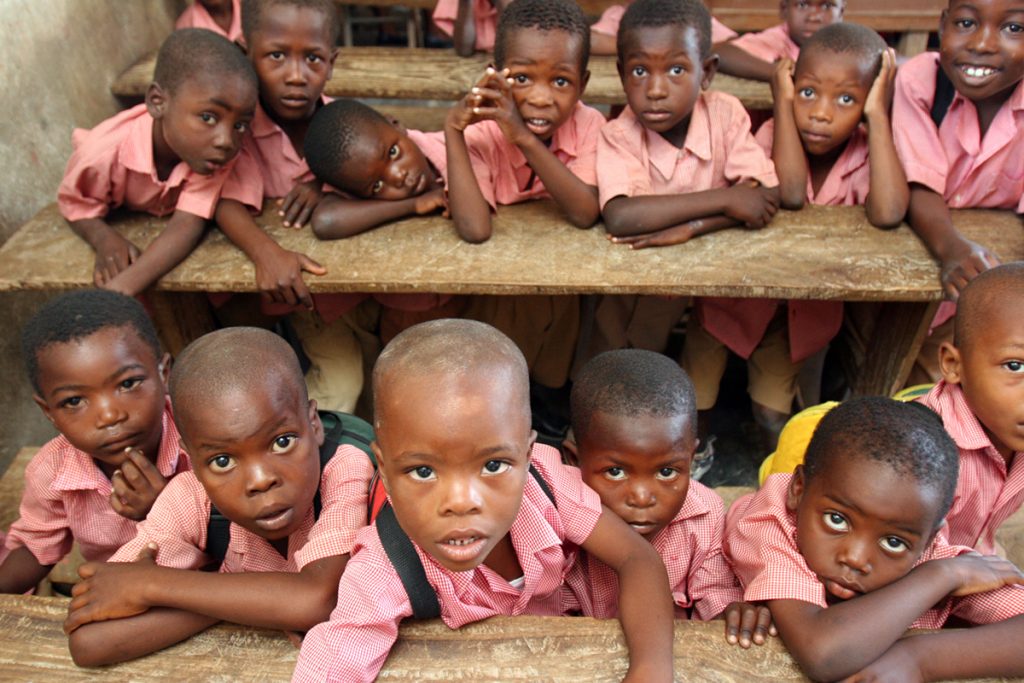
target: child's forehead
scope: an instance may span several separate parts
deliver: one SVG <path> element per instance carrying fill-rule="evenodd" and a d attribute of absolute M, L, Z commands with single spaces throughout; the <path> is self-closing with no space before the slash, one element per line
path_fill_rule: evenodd
<path fill-rule="evenodd" d="M 654 450 L 667 450 L 692 446 L 694 439 L 691 421 L 685 413 L 665 414 L 658 414 L 642 411 L 632 414 L 598 410 L 593 412 L 581 445 L 598 446 L 609 446 L 633 453 L 648 451 L 654 446 Z"/>
<path fill-rule="evenodd" d="M 627 59 L 634 54 L 673 53 L 686 53 L 692 63 L 700 63 L 702 54 L 700 49 L 701 37 L 698 27 L 682 23 L 672 23 L 658 26 L 637 26 L 625 31 L 621 41 L 622 48 L 621 56 Z"/>
<path fill-rule="evenodd" d="M 796 66 L 794 77 L 811 76 L 819 80 L 842 81 L 853 81 L 862 85 L 868 85 L 872 80 L 867 58 L 863 55 L 850 51 L 837 51 L 821 47 L 814 47 L 809 50 L 805 48 L 802 52 Z"/>
<path fill-rule="evenodd" d="M 1024 2 L 1021 0 L 950 0 L 948 6 L 948 11 L 952 11 L 955 9 L 966 9 L 978 11 L 989 11 L 995 13 L 1001 14 L 1013 12 L 1024 12 Z"/>
<path fill-rule="evenodd" d="M 260 11 L 258 24 L 253 27 L 250 39 L 253 43 L 279 40 L 286 36 L 292 37 L 301 36 L 307 40 L 325 44 L 329 49 L 331 40 L 331 28 L 330 19 L 320 8 L 289 3 L 278 3 L 272 2 L 267 4 Z"/>
<path fill-rule="evenodd" d="M 581 71 L 583 56 L 583 40 L 581 36 L 561 29 L 542 30 L 536 27 L 525 27 L 510 30 L 505 38 L 504 66 L 520 62 L 538 62 L 543 61 L 566 66 L 577 71 Z M 537 46 L 544 46 L 542 51 L 537 50 Z"/>

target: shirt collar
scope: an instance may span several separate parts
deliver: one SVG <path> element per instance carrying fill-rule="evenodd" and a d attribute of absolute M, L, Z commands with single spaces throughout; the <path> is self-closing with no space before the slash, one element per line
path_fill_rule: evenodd
<path fill-rule="evenodd" d="M 959 385 L 946 383 L 945 380 L 940 380 L 927 396 L 928 403 L 933 405 L 943 420 L 945 428 L 959 448 L 963 450 L 982 450 L 994 457 L 1005 467 L 1005 461 L 998 453 L 970 406 L 962 389 Z"/>
<path fill-rule="evenodd" d="M 185 162 L 179 161 L 166 180 L 159 180 L 155 163 L 153 136 L 154 118 L 144 109 L 145 105 L 140 105 L 143 109 L 143 113 L 128 124 L 131 128 L 129 134 L 125 136 L 120 155 L 120 160 L 129 171 L 150 176 L 154 183 L 170 187 L 174 187 L 181 184 L 192 171 Z"/>
<path fill-rule="evenodd" d="M 261 138 L 270 136 L 276 134 L 283 134 L 283 130 L 266 112 L 261 103 L 258 103 L 255 112 L 250 128 L 251 133 L 254 138 Z M 320 100 L 321 105 L 329 103 L 332 99 L 321 95 Z"/>
<path fill-rule="evenodd" d="M 579 141 L 576 122 L 579 109 L 584 105 L 578 101 L 574 106 L 569 118 L 554 132 L 549 148 L 564 164 L 578 157 Z M 515 169 L 520 169 L 528 164 L 525 156 L 518 146 L 511 145 L 510 156 L 510 161 Z"/>
<path fill-rule="evenodd" d="M 698 98 L 691 113 L 686 137 L 682 148 L 676 148 L 659 134 L 644 128 L 637 118 L 637 124 L 642 127 L 647 142 L 650 162 L 664 178 L 671 178 L 675 172 L 677 163 L 685 151 L 696 156 L 703 161 L 711 160 L 711 130 L 709 113 L 703 92 Z"/>

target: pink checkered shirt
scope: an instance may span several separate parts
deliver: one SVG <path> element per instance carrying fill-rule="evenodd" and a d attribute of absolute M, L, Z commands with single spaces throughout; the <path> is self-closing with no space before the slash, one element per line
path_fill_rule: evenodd
<path fill-rule="evenodd" d="M 788 58 L 795 61 L 799 57 L 800 48 L 791 38 L 787 24 L 784 22 L 759 32 L 747 33 L 731 41 L 732 44 L 759 59 L 769 62 L 773 62 L 782 58 Z"/>
<path fill-rule="evenodd" d="M 71 445 L 64 436 L 58 436 L 40 449 L 27 466 L 25 474 L 25 487 L 17 520 L 13 523 L 6 541 L 7 549 L 26 546 L 43 566 L 55 564 L 70 552 L 74 540 L 78 542 L 84 558 L 90 561 L 105 561 L 122 545 L 135 537 L 137 523 L 118 514 L 110 505 L 109 498 L 112 493 L 112 484 L 89 455 Z M 174 424 L 168 401 L 162 416 L 163 431 L 156 462 L 157 468 L 165 478 L 173 478 L 167 487 L 183 473 L 190 469 L 188 457 L 179 449 L 179 436 Z"/>
<path fill-rule="evenodd" d="M 203 5 L 196 1 L 182 12 L 175 24 L 175 29 L 192 28 L 199 28 L 213 31 L 232 41 L 242 37 L 241 20 L 241 0 L 232 0 L 232 18 L 230 26 L 227 32 L 216 22 Z"/>
<path fill-rule="evenodd" d="M 227 572 L 259 572 L 264 571 L 295 572 L 318 559 L 350 553 L 357 532 L 366 522 L 368 485 L 373 473 L 373 467 L 367 455 L 355 447 L 341 446 L 323 469 L 320 486 L 322 509 L 319 519 L 315 519 L 312 507 L 308 512 L 302 526 L 289 537 L 287 557 L 282 557 L 267 540 L 234 523 L 230 524 L 230 543 L 220 571 Z M 149 542 L 158 544 L 157 563 L 162 566 L 186 569 L 198 569 L 210 563 L 205 553 L 210 506 L 210 499 L 194 474 L 190 472 L 174 479 L 161 494 L 146 520 L 139 524 L 138 534 L 116 552 L 110 561 L 132 562 Z"/>
<path fill-rule="evenodd" d="M 626 3 L 609 6 L 600 16 L 597 22 L 591 25 L 591 32 L 614 37 L 616 36 L 623 16 L 628 6 L 632 4 L 632 0 Z M 713 44 L 735 38 L 738 34 L 712 16 L 711 21 L 711 39 Z"/>
<path fill-rule="evenodd" d="M 692 610 L 698 619 L 710 620 L 722 613 L 731 602 L 742 600 L 742 591 L 722 552 L 722 540 L 724 529 L 724 513 L 722 500 L 714 491 L 695 481 L 691 481 L 685 502 L 671 523 L 650 541 L 665 563 L 676 607 L 676 618 L 688 619 Z M 618 616 L 618 577 L 612 569 L 589 555 L 582 553 L 567 581 L 581 601 L 583 614 L 599 618 L 614 618 Z"/>
<path fill-rule="evenodd" d="M 947 431 L 957 445 L 960 452 L 960 469 L 956 492 L 951 510 L 946 517 L 949 543 L 972 547 L 984 554 L 996 554 L 995 534 L 999 526 L 1024 503 L 1024 453 L 1013 453 L 1013 463 L 1008 471 L 1006 462 L 993 446 L 970 406 L 960 386 L 940 381 L 928 394 L 919 400 L 940 415 Z"/>
<path fill-rule="evenodd" d="M 746 495 L 734 503 L 727 514 L 724 550 L 743 587 L 746 601 L 797 600 L 827 608 L 824 585 L 808 566 L 797 547 L 795 515 L 785 507 L 791 474 L 773 474 L 758 492 Z M 939 629 L 952 615 L 973 624 L 983 624 L 999 622 L 1024 613 L 1024 586 L 1006 586 L 994 591 L 961 597 L 948 597 L 924 613 L 912 624 L 910 628 Z M 972 550 L 967 547 L 949 544 L 940 533 L 914 566 L 930 560 L 952 558 Z"/>
<path fill-rule="evenodd" d="M 436 590 L 444 622 L 452 629 L 496 615 L 560 615 L 580 607 L 561 586 L 575 559 L 576 548 L 590 536 L 603 510 L 598 495 L 583 483 L 578 469 L 563 465 L 557 450 L 536 444 L 531 459 L 556 498 L 554 505 L 531 476 L 527 478 L 522 504 L 509 533 L 524 574 L 524 586 L 516 588 L 484 564 L 467 572 L 452 572 L 436 562 L 429 554 L 416 547 L 431 586 Z M 384 552 L 375 525 L 360 531 L 352 557 L 340 581 L 337 605 L 329 621 L 316 626 L 305 636 L 293 681 L 373 681 L 397 637 L 399 622 L 413 615 L 410 602 L 397 573 Z"/>

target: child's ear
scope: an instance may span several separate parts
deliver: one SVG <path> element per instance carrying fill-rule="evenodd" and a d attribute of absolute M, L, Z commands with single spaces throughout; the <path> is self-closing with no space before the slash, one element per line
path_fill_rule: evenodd
<path fill-rule="evenodd" d="M 779 9 L 779 14 L 783 21 L 786 21 L 787 0 L 780 0 Z"/>
<path fill-rule="evenodd" d="M 42 397 L 37 394 L 33 394 L 33 400 L 40 408 L 46 417 L 51 423 L 55 425 L 54 419 L 52 415 L 48 404 Z"/>
<path fill-rule="evenodd" d="M 166 393 L 169 383 L 169 377 L 173 362 L 173 360 L 170 354 L 165 352 L 159 362 L 158 367 L 159 376 L 164 385 L 165 393 Z"/>
<path fill-rule="evenodd" d="M 403 135 L 407 135 L 407 129 L 402 122 L 398 119 L 392 116 L 385 116 L 386 120 L 397 130 Z"/>
<path fill-rule="evenodd" d="M 333 69 L 337 58 L 339 53 L 338 47 L 334 47 L 330 52 L 328 61 L 329 63 L 329 67 L 327 77 L 328 81 L 332 77 L 333 73 Z"/>
<path fill-rule="evenodd" d="M 717 72 L 719 61 L 718 53 L 712 52 L 708 57 L 703 60 L 702 64 L 703 74 L 701 82 L 701 86 L 702 90 L 706 90 L 709 88 L 714 77 Z"/>
<path fill-rule="evenodd" d="M 309 399 L 308 404 L 308 417 L 318 446 L 322 446 L 325 438 L 323 426 L 318 414 L 316 401 L 313 399 Z"/>
<path fill-rule="evenodd" d="M 156 120 L 161 119 L 165 112 L 168 100 L 167 94 L 164 90 L 158 83 L 154 81 L 148 87 L 145 97 L 145 101 L 148 113 Z"/>
<path fill-rule="evenodd" d="M 620 82 L 624 82 L 624 67 L 621 59 L 617 58 L 616 61 L 616 69 L 620 79 Z"/>
<path fill-rule="evenodd" d="M 793 473 L 789 487 L 786 504 L 787 510 L 795 513 L 798 507 L 805 489 L 804 470 L 803 465 L 798 465 Z"/>
<path fill-rule="evenodd" d="M 573 436 L 569 435 L 562 442 L 564 456 L 568 464 L 579 468 L 579 458 L 578 447 Z"/>
<path fill-rule="evenodd" d="M 591 73 L 589 70 L 585 70 L 581 75 L 580 86 L 580 95 L 582 98 L 582 95 L 585 91 L 590 79 Z"/>
<path fill-rule="evenodd" d="M 943 33 L 943 29 L 946 23 L 948 16 L 948 8 L 943 9 L 940 15 L 937 31 L 940 44 L 942 39 Z"/>
<path fill-rule="evenodd" d="M 377 440 L 375 440 L 371 443 L 371 447 L 374 454 L 377 465 L 377 470 L 381 481 L 385 489 L 390 496 L 390 487 L 387 478 L 386 469 L 384 466 L 384 462 L 385 458 Z"/>
<path fill-rule="evenodd" d="M 536 430 L 531 429 L 528 441 L 528 452 L 531 452 L 533 447 L 535 444 L 538 436 Z"/>
<path fill-rule="evenodd" d="M 940 345 L 939 354 L 939 363 L 942 376 L 945 381 L 950 384 L 960 384 L 962 380 L 961 367 L 962 362 L 961 353 L 959 349 L 949 342 L 944 342 Z"/>

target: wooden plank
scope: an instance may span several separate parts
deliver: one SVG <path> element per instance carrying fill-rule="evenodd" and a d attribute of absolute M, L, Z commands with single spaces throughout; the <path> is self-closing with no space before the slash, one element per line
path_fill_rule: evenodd
<path fill-rule="evenodd" d="M 491 60 L 490 55 L 479 53 L 471 57 L 457 57 L 452 50 L 414 48 L 349 47 L 340 49 L 331 80 L 327 84 L 324 92 L 331 97 L 382 98 L 455 101 L 463 96 L 476 81 Z M 615 57 L 593 56 L 590 62 L 591 78 L 583 99 L 592 104 L 621 104 L 626 102 L 615 66 Z M 769 84 L 717 74 L 711 88 L 735 95 L 750 109 L 770 109 L 772 101 Z M 142 97 L 152 78 L 155 56 L 150 56 L 137 63 L 116 80 L 111 89 L 116 96 Z"/>
<path fill-rule="evenodd" d="M 539 201 L 501 208 L 494 220 L 495 236 L 480 246 L 460 241 L 450 221 L 437 215 L 406 219 L 346 240 L 322 243 L 308 230 L 284 230 L 275 211 L 265 211 L 258 220 L 284 248 L 309 254 L 328 268 L 327 276 L 307 278 L 312 291 L 414 292 L 514 294 L 626 293 L 874 301 L 934 301 L 942 297 L 936 264 L 907 226 L 886 232 L 869 226 L 860 207 L 809 207 L 797 212 L 781 212 L 764 231 L 727 230 L 672 247 L 636 251 L 608 242 L 603 229 L 579 230 L 567 224 L 551 201 Z M 52 204 L 19 229 L 0 250 L 0 291 L 27 289 L 63 289 L 91 286 L 93 255 L 87 244 L 71 232 Z M 212 229 L 194 253 L 158 283 L 159 290 L 186 292 L 253 291 L 253 264 L 218 231 Z M 1024 260 L 1024 234 L 1019 217 L 1009 211 L 954 210 L 953 223 L 969 238 L 987 246 L 1004 261 Z M 141 247 L 147 245 L 167 221 L 138 214 L 114 221 L 115 228 Z"/>
<path fill-rule="evenodd" d="M 401 101 L 395 101 L 384 104 L 372 104 L 373 108 L 384 115 L 394 117 L 407 128 L 423 131 L 439 131 L 443 130 L 449 107 L 406 105 Z"/>
<path fill-rule="evenodd" d="M 26 447 L 20 449 L 0 480 L 0 529 L 6 530 L 18 518 L 21 498 L 24 490 L 24 471 L 30 461 L 39 449 L 35 447 Z"/>
<path fill-rule="evenodd" d="M 847 4 L 844 14 L 844 20 L 866 25 L 878 31 L 934 31 L 938 29 L 940 15 L 947 5 L 946 0 L 906 0 L 896 4 L 888 0 L 858 0 Z M 752 31 L 761 30 L 780 23 L 778 3 L 770 0 L 708 0 L 707 5 L 716 18 L 737 31 Z"/>

